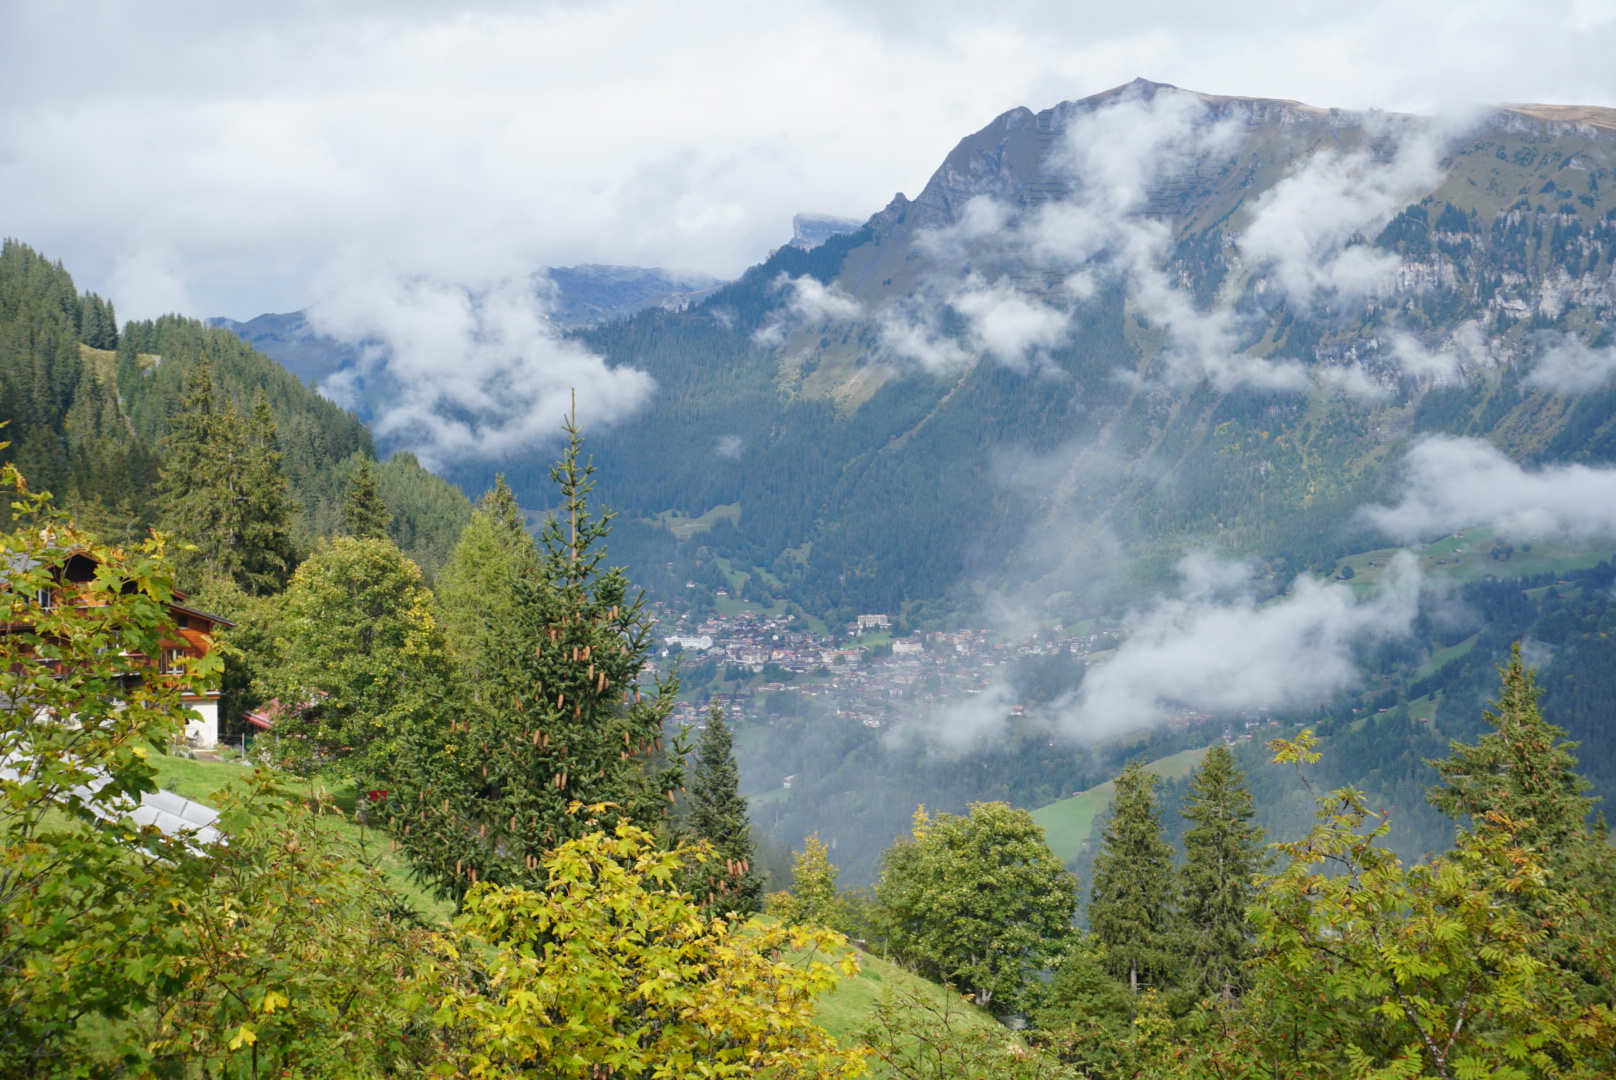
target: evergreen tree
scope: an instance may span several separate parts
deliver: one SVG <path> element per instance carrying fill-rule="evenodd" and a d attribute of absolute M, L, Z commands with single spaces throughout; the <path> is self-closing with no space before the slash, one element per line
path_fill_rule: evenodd
<path fill-rule="evenodd" d="M 1586 819 L 1593 802 L 1583 793 L 1591 786 L 1575 773 L 1577 743 L 1564 741 L 1565 731 L 1547 722 L 1540 711 L 1534 671 L 1524 668 L 1519 641 L 1512 648 L 1510 662 L 1499 668 L 1502 683 L 1499 697 L 1482 717 L 1493 729 L 1472 746 L 1453 740 L 1449 758 L 1428 763 L 1436 769 L 1443 783 L 1428 790 L 1428 801 L 1450 816 L 1478 822 L 1490 812 L 1499 812 L 1518 822 L 1531 822 L 1516 836 L 1521 843 L 1539 848 L 1552 857 L 1567 844 L 1587 837 Z"/>
<path fill-rule="evenodd" d="M 159 489 L 165 527 L 197 548 L 180 559 L 193 576 L 230 578 L 242 591 L 258 596 L 283 590 L 298 560 L 291 536 L 291 518 L 296 509 L 280 466 L 275 424 L 264 396 L 260 393 L 250 418 L 244 421 L 228 399 L 222 402 L 213 381 L 210 362 L 203 356 L 188 375 L 184 407 L 165 442 L 167 454 Z"/>
<path fill-rule="evenodd" d="M 1489 828 L 1488 814 L 1500 814 L 1523 826 L 1513 835 L 1516 843 L 1536 850 L 1549 871 L 1552 894 L 1523 894 L 1513 900 L 1544 932 L 1533 951 L 1572 977 L 1586 1003 L 1616 1004 L 1616 863 L 1602 816 L 1593 830 L 1586 823 L 1594 801 L 1584 794 L 1591 785 L 1576 773 L 1578 743 L 1564 740 L 1565 731 L 1542 717 L 1534 671 L 1524 666 L 1519 642 L 1514 643 L 1508 663 L 1500 668 L 1500 696 L 1482 716 L 1492 729 L 1473 745 L 1453 741 L 1449 758 L 1432 762 L 1444 784 L 1428 789 L 1428 800 L 1451 817 L 1468 816 L 1473 831 Z"/>
<path fill-rule="evenodd" d="M 1107 962 L 1115 976 L 1127 978 L 1130 988 L 1137 994 L 1141 982 L 1151 983 L 1165 974 L 1168 964 L 1167 947 L 1172 925 L 1170 901 L 1173 871 L 1173 851 L 1163 838 L 1160 812 L 1153 792 L 1160 779 L 1135 760 L 1115 780 L 1116 793 L 1112 803 L 1113 817 L 1103 832 L 1100 850 L 1096 857 L 1088 918 L 1093 935 L 1105 946 Z"/>
<path fill-rule="evenodd" d="M 1180 874 L 1179 919 L 1185 958 L 1189 963 L 1183 986 L 1195 995 L 1218 994 L 1230 999 L 1242 988 L 1242 969 L 1251 952 L 1246 912 L 1255 894 L 1254 876 L 1269 863 L 1262 846 L 1263 830 L 1251 824 L 1255 806 L 1234 753 L 1220 742 L 1214 744 L 1191 779 L 1181 814 L 1193 824 L 1184 836 L 1185 864 Z"/>
<path fill-rule="evenodd" d="M 581 461 L 582 434 L 570 417 L 563 426 L 570 439 L 562 459 L 550 472 L 563 498 L 542 532 L 541 580 L 515 580 L 513 614 L 499 641 L 488 641 L 482 696 L 442 731 L 419 734 L 402 750 L 401 781 L 388 802 L 395 835 L 419 877 L 458 902 L 475 883 L 541 885 L 544 853 L 592 829 L 612 830 L 625 818 L 648 828 L 662 823 L 683 780 L 682 765 L 662 760 L 663 721 L 675 702 L 676 680 L 659 680 L 649 696 L 640 688 L 653 628 L 642 595 L 630 601 L 625 573 L 602 567 L 612 514 L 592 515 L 587 504 L 594 464 Z M 577 805 L 607 804 L 598 814 L 577 813 Z M 686 748 L 674 746 L 674 758 L 682 759 Z"/>
<path fill-rule="evenodd" d="M 764 880 L 754 864 L 754 854 L 746 800 L 739 793 L 739 772 L 733 752 L 733 741 L 722 710 L 715 703 L 709 710 L 707 726 L 697 744 L 690 796 L 690 826 L 696 838 L 712 845 L 714 859 L 696 871 L 695 893 L 710 913 L 726 915 L 748 915 L 760 912 Z"/>
<path fill-rule="evenodd" d="M 463 676 L 474 695 L 480 698 L 488 666 L 484 647 L 500 652 L 513 629 L 516 607 L 516 582 L 538 582 L 544 577 L 540 554 L 531 535 L 526 531 L 517 502 L 503 475 L 498 475 L 494 488 L 481 497 L 439 578 L 438 595 L 444 629 Z"/>
<path fill-rule="evenodd" d="M 344 518 L 348 534 L 356 538 L 381 539 L 387 537 L 387 528 L 393 518 L 379 494 L 376 480 L 369 459 L 362 458 L 350 482 L 344 506 Z"/>

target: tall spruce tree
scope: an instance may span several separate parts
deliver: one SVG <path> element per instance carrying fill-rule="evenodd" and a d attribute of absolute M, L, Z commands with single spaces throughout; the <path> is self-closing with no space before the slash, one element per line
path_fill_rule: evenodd
<path fill-rule="evenodd" d="M 509 581 L 514 597 L 512 617 L 497 648 L 489 651 L 482 701 L 471 704 L 443 730 L 416 736 L 401 754 L 400 782 L 387 800 L 392 830 L 419 878 L 458 902 L 475 882 L 542 885 L 544 853 L 568 840 L 628 818 L 645 827 L 660 827 L 682 782 L 684 746 L 675 747 L 671 764 L 662 754 L 663 721 L 674 705 L 675 679 L 658 680 L 648 695 L 639 682 L 652 639 L 652 620 L 621 570 L 603 567 L 612 514 L 592 515 L 587 502 L 594 465 L 581 461 L 582 434 L 570 417 L 563 426 L 569 440 L 562 459 L 549 474 L 560 490 L 562 504 L 543 529 L 541 579 Z M 606 805 L 596 813 L 576 806 Z"/>
<path fill-rule="evenodd" d="M 1584 793 L 1591 786 L 1575 772 L 1577 743 L 1564 741 L 1565 731 L 1545 721 L 1538 703 L 1542 691 L 1535 686 L 1535 673 L 1523 665 L 1520 642 L 1514 643 L 1508 663 L 1500 668 L 1501 688 L 1495 707 L 1484 712 L 1483 719 L 1493 729 L 1472 745 L 1451 741 L 1449 758 L 1431 762 L 1443 783 L 1427 790 L 1429 802 L 1451 817 L 1480 820 L 1489 812 L 1503 813 L 1517 822 L 1531 821 L 1518 835 L 1519 842 L 1537 847 L 1551 856 L 1569 841 L 1583 839 L 1587 834 L 1586 820 L 1593 803 Z"/>
<path fill-rule="evenodd" d="M 376 478 L 368 459 L 362 458 L 349 483 L 344 505 L 344 518 L 347 534 L 360 539 L 382 539 L 387 537 L 387 527 L 393 519 L 379 493 Z"/>
<path fill-rule="evenodd" d="M 1154 793 L 1160 778 L 1135 760 L 1114 780 L 1116 792 L 1112 804 L 1113 817 L 1104 830 L 1095 863 L 1088 918 L 1092 933 L 1105 946 L 1107 963 L 1115 977 L 1126 978 L 1131 990 L 1137 994 L 1141 984 L 1159 984 L 1168 969 L 1172 914 L 1173 849 L 1164 840 L 1159 808 Z"/>
<path fill-rule="evenodd" d="M 1215 743 L 1190 781 L 1181 814 L 1193 824 L 1184 836 L 1185 864 L 1180 872 L 1178 917 L 1183 954 L 1188 963 L 1182 985 L 1195 996 L 1213 994 L 1232 999 L 1243 988 L 1242 970 L 1251 953 L 1246 912 L 1255 894 L 1254 876 L 1270 862 L 1262 846 L 1263 830 L 1250 824 L 1254 814 L 1253 800 L 1234 754 L 1221 743 Z"/>
<path fill-rule="evenodd" d="M 188 373 L 184 405 L 165 441 L 166 460 L 158 487 L 164 527 L 196 547 L 177 560 L 189 577 L 225 579 L 252 596 L 269 595 L 283 590 L 297 564 L 297 552 L 291 536 L 291 519 L 297 508 L 281 470 L 275 423 L 261 391 L 250 417 L 244 420 L 230 401 L 221 399 L 213 380 L 211 365 L 204 355 Z"/>
<path fill-rule="evenodd" d="M 1564 740 L 1565 731 L 1545 720 L 1538 703 L 1542 693 L 1515 642 L 1508 662 L 1500 668 L 1500 696 L 1482 716 L 1492 729 L 1473 745 L 1452 741 L 1450 757 L 1430 763 L 1444 782 L 1427 790 L 1429 802 L 1453 818 L 1469 818 L 1472 830 L 1481 830 L 1489 814 L 1500 814 L 1521 825 L 1514 842 L 1536 849 L 1548 870 L 1551 893 L 1516 898 L 1526 916 L 1546 931 L 1534 951 L 1558 968 L 1573 974 L 1585 1003 L 1616 1005 L 1616 860 L 1602 816 L 1592 829 L 1586 821 L 1594 802 L 1585 793 L 1591 785 L 1577 773 L 1576 742 Z"/>
<path fill-rule="evenodd" d="M 690 827 L 696 838 L 710 843 L 715 857 L 695 872 L 694 891 L 707 911 L 721 915 L 750 915 L 762 910 L 763 880 L 756 867 L 747 804 L 739 792 L 739 773 L 733 750 L 733 740 L 722 709 L 715 704 L 710 707 L 707 725 L 697 744 L 690 793 Z"/>

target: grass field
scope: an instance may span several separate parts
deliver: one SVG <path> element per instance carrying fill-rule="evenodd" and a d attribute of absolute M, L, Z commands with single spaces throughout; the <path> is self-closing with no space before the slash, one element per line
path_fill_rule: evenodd
<path fill-rule="evenodd" d="M 1115 794 L 1114 783 L 1107 781 L 1089 790 L 1055 802 L 1033 811 L 1034 821 L 1044 828 L 1051 850 L 1064 861 L 1070 862 L 1081 853 L 1084 843 L 1090 836 L 1095 817 L 1108 805 Z M 1208 747 L 1180 752 L 1150 763 L 1148 767 L 1164 778 L 1179 779 L 1189 775 L 1204 756 Z"/>
<path fill-rule="evenodd" d="M 388 840 L 379 831 L 363 829 L 353 818 L 355 794 L 351 787 L 330 790 L 331 798 L 342 814 L 333 814 L 325 819 L 334 833 L 356 843 L 364 843 L 390 884 L 408 899 L 420 914 L 430 921 L 445 921 L 453 914 L 452 904 L 434 898 L 411 879 L 407 862 L 390 852 Z M 242 777 L 245 767 L 235 761 L 201 761 L 153 753 L 149 759 L 156 769 L 160 787 L 204 805 L 217 806 L 219 801 L 215 795 Z M 310 785 L 307 793 L 312 797 L 316 790 Z"/>
<path fill-rule="evenodd" d="M 1389 571 L 1391 560 L 1401 550 L 1415 555 L 1427 581 L 1461 584 L 1491 576 L 1499 578 L 1519 577 L 1548 572 L 1558 573 L 1589 568 L 1604 560 L 1616 557 L 1616 547 L 1609 544 L 1577 544 L 1563 541 L 1504 538 L 1515 547 L 1508 560 L 1493 559 L 1489 553 L 1498 537 L 1493 529 L 1475 528 L 1423 545 L 1400 548 L 1390 547 L 1348 556 L 1340 562 L 1352 566 L 1355 574 L 1349 583 L 1356 592 L 1369 592 L 1381 582 Z"/>

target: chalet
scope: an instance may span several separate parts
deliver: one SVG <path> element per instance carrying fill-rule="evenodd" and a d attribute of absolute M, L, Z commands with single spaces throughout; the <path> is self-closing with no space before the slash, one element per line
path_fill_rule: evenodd
<path fill-rule="evenodd" d="M 136 654 L 129 657 L 142 671 L 129 673 L 132 678 L 141 678 L 154 667 L 161 674 L 179 674 L 187 660 L 200 659 L 212 649 L 215 630 L 235 626 L 231 621 L 187 605 L 184 594 L 175 589 L 168 605 L 170 618 L 174 628 L 172 639 L 162 641 L 160 655 L 154 658 Z M 210 689 L 201 693 L 186 693 L 181 701 L 195 716 L 187 720 L 184 733 L 188 745 L 200 748 L 210 748 L 218 742 L 218 689 Z M 40 603 L 47 607 L 69 600 L 79 591 L 76 587 L 93 581 L 98 563 L 86 553 L 74 553 L 52 574 L 59 584 L 49 595 L 40 595 Z"/>

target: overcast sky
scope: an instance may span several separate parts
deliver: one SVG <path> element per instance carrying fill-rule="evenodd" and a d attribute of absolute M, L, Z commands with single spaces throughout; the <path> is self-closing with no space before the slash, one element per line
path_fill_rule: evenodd
<path fill-rule="evenodd" d="M 1141 76 L 1207 92 L 1296 98 L 1315 104 L 1427 112 L 1475 102 L 1520 101 L 1616 105 L 1616 2 L 1282 2 L 972 0 L 766 0 L 592 0 L 586 3 L 145 2 L 8 0 L 0 11 L 0 230 L 66 261 L 81 285 L 111 295 L 125 318 L 169 311 L 238 317 L 304 307 L 365 266 L 465 283 L 575 262 L 664 265 L 732 276 L 787 238 L 791 214 L 806 209 L 863 218 L 901 190 L 913 197 L 955 141 L 1016 104 L 1039 109 Z"/>

